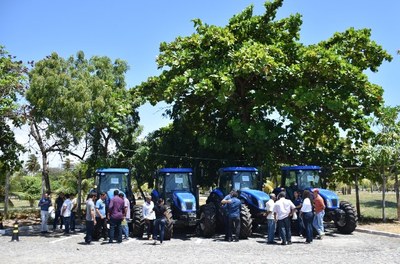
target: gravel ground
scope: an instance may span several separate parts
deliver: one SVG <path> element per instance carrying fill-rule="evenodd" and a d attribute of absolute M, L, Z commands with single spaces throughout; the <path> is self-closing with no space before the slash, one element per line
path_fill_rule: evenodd
<path fill-rule="evenodd" d="M 175 232 L 173 239 L 162 244 L 153 245 L 151 241 L 134 238 L 127 240 L 120 244 L 110 244 L 103 242 L 94 242 L 90 245 L 84 245 L 84 233 L 80 232 L 66 237 L 57 231 L 44 236 L 37 232 L 37 227 L 29 230 L 20 230 L 20 242 L 11 242 L 11 236 L 7 235 L 0 236 L 0 247 L 2 251 L 0 263 L 82 263 L 86 262 L 113 263 L 225 263 L 233 262 L 238 263 L 276 263 L 280 261 L 287 263 L 294 263 L 315 261 L 319 263 L 400 263 L 400 238 L 381 236 L 355 232 L 351 235 L 343 235 L 336 233 L 332 230 L 328 230 L 327 235 L 321 240 L 316 240 L 311 244 L 304 244 L 302 238 L 294 236 L 292 245 L 283 246 L 279 245 L 266 245 L 265 234 L 261 233 L 256 233 L 249 239 L 236 242 L 224 242 L 222 234 L 208 239 L 197 237 L 191 234 L 186 235 L 182 232 Z"/>

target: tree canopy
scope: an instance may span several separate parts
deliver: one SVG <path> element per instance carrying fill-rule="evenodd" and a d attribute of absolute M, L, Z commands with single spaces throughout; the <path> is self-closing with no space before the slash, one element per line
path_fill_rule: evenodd
<path fill-rule="evenodd" d="M 80 51 L 74 56 L 65 59 L 54 53 L 42 60 L 37 62 L 30 72 L 30 86 L 26 93 L 26 97 L 29 103 L 28 119 L 31 126 L 31 134 L 39 146 L 42 156 L 42 167 L 47 190 L 50 189 L 47 172 L 47 153 L 52 152 L 58 152 L 65 156 L 72 155 L 82 160 L 87 159 L 86 154 L 90 154 L 88 162 L 94 166 L 98 165 L 105 166 L 106 161 L 113 149 L 123 141 L 132 141 L 135 134 L 133 133 L 137 128 L 138 116 L 136 110 L 137 103 L 129 95 L 126 88 L 125 74 L 128 69 L 126 62 L 118 59 L 113 62 L 107 57 L 92 56 L 89 60 L 85 58 L 84 53 Z M 79 146 L 83 146 L 83 150 L 76 149 Z"/>
<path fill-rule="evenodd" d="M 383 103 L 381 87 L 370 82 L 365 71 L 376 72 L 381 63 L 392 58 L 384 49 L 370 38 L 371 30 L 350 28 L 343 32 L 335 33 L 331 38 L 312 45 L 304 45 L 299 40 L 302 21 L 300 13 L 281 19 L 276 19 L 277 12 L 284 0 L 265 2 L 265 14 L 253 16 L 253 5 L 232 17 L 226 26 L 209 25 L 198 19 L 193 20 L 195 31 L 191 36 L 179 37 L 169 43 L 161 43 L 157 64 L 162 71 L 159 76 L 151 77 L 134 91 L 141 93 L 152 105 L 164 100 L 172 106 L 166 112 L 176 124 L 184 122 L 199 144 L 212 150 L 210 157 L 229 157 L 233 160 L 245 160 L 259 166 L 269 162 L 273 164 L 332 163 L 342 147 L 339 140 L 341 131 L 345 133 L 348 140 L 354 144 L 369 137 L 371 132 L 367 117 L 375 114 Z"/>
<path fill-rule="evenodd" d="M 21 166 L 19 159 L 19 152 L 23 150 L 23 147 L 17 143 L 11 125 L 18 126 L 22 125 L 22 119 L 21 110 L 17 102 L 18 96 L 22 95 L 26 87 L 26 79 L 27 69 L 21 61 L 16 61 L 14 56 L 10 55 L 4 48 L 3 46 L 0 46 L 0 171 L 9 170 Z"/>

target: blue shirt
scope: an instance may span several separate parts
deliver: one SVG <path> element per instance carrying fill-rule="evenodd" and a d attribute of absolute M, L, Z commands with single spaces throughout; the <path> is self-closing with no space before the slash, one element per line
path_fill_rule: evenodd
<path fill-rule="evenodd" d="M 98 199 L 96 202 L 96 209 L 98 209 L 101 215 L 102 216 L 105 217 L 106 215 L 106 210 L 105 203 L 102 199 Z M 100 215 L 97 214 L 97 211 L 96 214 L 97 217 L 100 217 Z"/>
<path fill-rule="evenodd" d="M 232 202 L 228 203 L 228 217 L 231 218 L 240 218 L 241 201 L 237 198 L 236 197 L 232 197 L 230 201 Z"/>
<path fill-rule="evenodd" d="M 41 200 L 40 198 L 39 205 L 40 206 L 42 211 L 48 211 L 48 210 L 52 203 L 51 202 L 50 198 L 42 198 Z"/>

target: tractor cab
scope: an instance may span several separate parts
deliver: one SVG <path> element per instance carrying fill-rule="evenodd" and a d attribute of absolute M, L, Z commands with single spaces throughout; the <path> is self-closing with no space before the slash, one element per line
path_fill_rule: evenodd
<path fill-rule="evenodd" d="M 114 194 L 114 190 L 118 190 L 120 192 L 124 193 L 131 203 L 135 204 L 135 200 L 132 191 L 131 178 L 131 174 L 129 169 L 125 168 L 102 168 L 96 170 L 96 176 L 95 181 L 96 187 L 95 191 L 96 191 L 98 195 L 103 192 L 107 193 L 107 198 L 106 205 L 113 198 Z"/>
<path fill-rule="evenodd" d="M 355 230 L 357 223 L 357 215 L 351 204 L 345 201 L 339 201 L 339 196 L 334 191 L 322 188 L 321 179 L 321 167 L 317 166 L 286 166 L 281 168 L 282 173 L 281 186 L 273 191 L 276 193 L 280 192 L 284 188 L 288 197 L 293 201 L 294 195 L 294 191 L 300 191 L 301 194 L 305 190 L 311 191 L 315 188 L 319 188 L 319 193 L 323 199 L 325 204 L 325 214 L 324 221 L 328 222 L 333 220 L 340 233 L 349 234 Z"/>
<path fill-rule="evenodd" d="M 182 220 L 185 225 L 194 226 L 196 223 L 196 216 L 197 200 L 195 196 L 197 192 L 193 180 L 193 170 L 190 168 L 161 168 L 156 175 L 156 189 L 152 191 L 151 195 L 154 202 L 156 203 L 159 198 L 163 198 L 165 200 L 165 204 L 169 205 L 172 211 L 172 215 L 173 219 L 178 221 Z"/>
<path fill-rule="evenodd" d="M 292 200 L 294 199 L 294 192 L 297 191 L 310 190 L 314 188 L 321 188 L 321 178 L 320 176 L 321 172 L 321 168 L 318 166 L 287 166 L 281 168 L 282 174 L 282 179 L 281 177 L 282 182 L 281 187 L 285 188 L 288 197 Z M 279 190 L 274 191 L 279 193 Z"/>

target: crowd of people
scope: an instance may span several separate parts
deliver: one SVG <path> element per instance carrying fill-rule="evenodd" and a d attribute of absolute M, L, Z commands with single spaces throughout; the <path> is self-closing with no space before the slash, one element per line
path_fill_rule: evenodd
<path fill-rule="evenodd" d="M 125 195 L 117 190 L 114 190 L 113 197 L 107 204 L 107 194 L 104 192 L 100 193 L 99 198 L 96 193 L 92 192 L 88 195 L 86 202 L 86 209 L 85 220 L 86 230 L 85 243 L 89 244 L 94 240 L 102 240 L 112 244 L 116 240 L 119 244 L 124 239 L 129 240 L 129 224 L 131 221 L 130 202 Z M 64 234 L 67 235 L 71 232 L 75 232 L 75 219 L 77 211 L 77 201 L 74 194 L 65 194 L 61 192 L 55 200 L 55 207 L 52 207 L 52 202 L 47 192 L 40 200 L 38 205 L 41 210 L 41 233 L 48 233 L 48 220 L 53 208 L 54 212 L 53 231 L 64 230 Z M 165 226 L 167 221 L 165 215 L 167 209 L 162 198 L 159 198 L 155 206 L 149 195 L 143 205 L 143 217 L 145 221 L 148 240 L 153 240 L 153 245 L 158 242 L 163 243 Z"/>
<path fill-rule="evenodd" d="M 265 216 L 267 225 L 267 244 L 276 244 L 275 239 L 277 232 L 282 245 L 290 245 L 292 241 L 291 224 L 295 222 L 298 233 L 305 238 L 305 244 L 313 243 L 313 228 L 318 233 L 317 238 L 321 240 L 324 233 L 323 219 L 325 211 L 324 199 L 319 195 L 319 189 L 315 188 L 312 192 L 304 189 L 303 194 L 295 190 L 293 201 L 287 198 L 285 191 L 281 191 L 277 196 L 273 193 L 270 194 L 270 199 L 266 204 Z M 122 192 L 115 190 L 113 198 L 107 203 L 107 195 L 104 191 L 98 196 L 93 192 L 88 195 L 86 203 L 86 213 L 85 218 L 86 230 L 85 243 L 89 244 L 94 240 L 102 240 L 112 244 L 115 240 L 120 244 L 123 239 L 129 239 L 130 208 L 130 202 Z M 165 227 L 167 223 L 166 214 L 167 209 L 162 198 L 157 199 L 156 205 L 148 195 L 143 205 L 142 211 L 146 229 L 147 239 L 153 240 L 153 244 L 163 243 L 164 239 Z M 240 217 L 241 203 L 237 190 L 233 190 L 220 202 L 224 213 L 225 240 L 238 242 L 240 237 Z M 66 194 L 60 193 L 55 201 L 53 231 L 57 230 L 58 224 L 61 231 L 64 224 L 64 235 L 75 231 L 75 219 L 77 211 L 77 201 L 74 194 Z M 39 203 L 41 210 L 41 233 L 49 233 L 47 224 L 52 204 L 49 194 L 45 193 Z"/>

